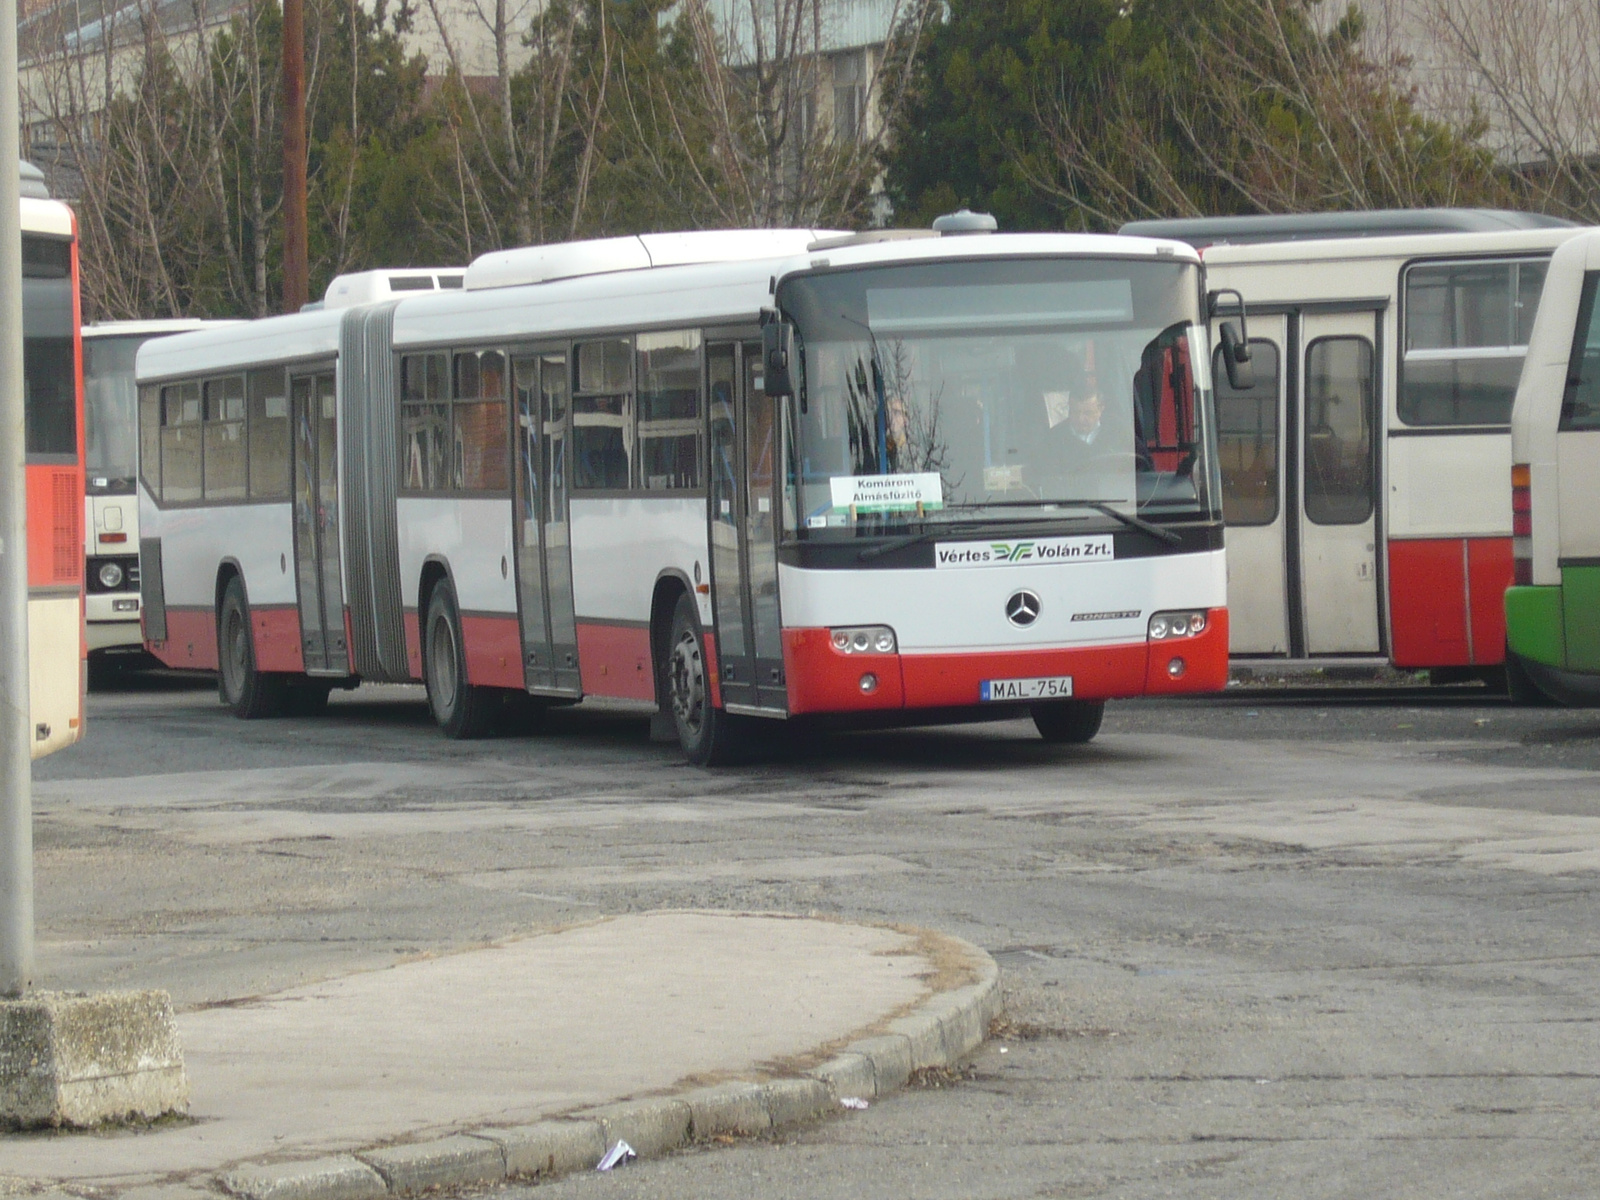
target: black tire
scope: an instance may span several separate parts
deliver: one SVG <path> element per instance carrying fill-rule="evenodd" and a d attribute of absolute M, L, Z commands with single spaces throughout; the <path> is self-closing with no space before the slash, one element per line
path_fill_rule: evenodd
<path fill-rule="evenodd" d="M 118 689 L 125 681 L 125 670 L 116 659 L 101 653 L 90 653 L 87 665 L 87 687 L 90 692 L 103 692 Z"/>
<path fill-rule="evenodd" d="M 1104 701 L 1064 700 L 1033 704 L 1030 711 L 1039 734 L 1045 741 L 1061 744 L 1082 744 L 1091 741 L 1100 730 L 1104 713 Z"/>
<path fill-rule="evenodd" d="M 500 713 L 501 697 L 497 689 L 474 686 L 469 683 L 458 606 L 449 580 L 440 580 L 431 591 L 422 630 L 423 674 L 430 709 L 438 726 L 447 737 L 459 740 L 481 738 L 492 730 Z"/>
<path fill-rule="evenodd" d="M 1507 647 L 1505 661 L 1506 694 L 1514 705 L 1529 707 L 1553 707 L 1556 702 L 1537 685 L 1522 665 L 1519 658 Z"/>
<path fill-rule="evenodd" d="M 282 674 L 258 672 L 255 663 L 249 609 L 242 580 L 234 575 L 226 587 L 218 617 L 218 683 L 220 700 L 242 719 L 264 719 L 282 715 L 286 691 L 286 679 Z"/>
<path fill-rule="evenodd" d="M 698 766 L 717 766 L 733 761 L 742 740 L 739 720 L 712 704 L 705 659 L 704 642 L 694 601 L 687 593 L 679 597 L 674 613 L 664 663 L 665 686 L 663 691 L 677 731 L 679 743 L 688 762 Z"/>
<path fill-rule="evenodd" d="M 310 717 L 322 715 L 326 712 L 332 685 L 311 680 L 293 682 L 287 687 L 284 705 L 285 715 Z"/>

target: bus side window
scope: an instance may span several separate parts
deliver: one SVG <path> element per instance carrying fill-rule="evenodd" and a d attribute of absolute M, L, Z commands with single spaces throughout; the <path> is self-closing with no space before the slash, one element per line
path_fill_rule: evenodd
<path fill-rule="evenodd" d="M 160 442 L 162 485 L 162 499 L 168 503 L 195 501 L 202 499 L 202 474 L 201 409 L 200 388 L 196 381 L 164 386 L 161 390 L 161 435 Z"/>
<path fill-rule="evenodd" d="M 289 492 L 290 425 L 284 373 L 280 368 L 251 371 L 247 377 L 248 407 L 248 459 L 249 493 L 255 499 L 287 499 Z"/>
<path fill-rule="evenodd" d="M 1269 525 L 1277 518 L 1279 503 L 1279 413 L 1278 409 L 1279 359 L 1277 344 L 1265 339 L 1250 340 L 1255 380 L 1252 389 L 1236 392 L 1229 386 L 1220 348 L 1215 352 L 1213 377 L 1216 399 L 1219 450 L 1225 524 L 1237 526 Z"/>
<path fill-rule="evenodd" d="M 506 404 L 507 386 L 505 356 L 499 351 L 459 353 L 455 355 L 456 394 L 453 415 L 454 438 L 451 459 L 451 488 L 457 491 L 504 494 L 508 488 L 508 420 Z"/>
<path fill-rule="evenodd" d="M 702 484 L 700 379 L 700 334 L 696 330 L 641 334 L 637 339 L 638 369 L 638 438 L 641 486 L 648 490 L 698 489 Z"/>
<path fill-rule="evenodd" d="M 204 496 L 207 501 L 245 499 L 247 491 L 245 380 L 241 375 L 222 378 L 204 383 Z"/>
<path fill-rule="evenodd" d="M 1507 424 L 1548 264 L 1542 259 L 1417 264 L 1407 268 L 1404 277 L 1404 351 L 1401 363 L 1397 413 L 1409 425 Z"/>
<path fill-rule="evenodd" d="M 139 463 L 141 479 L 152 497 L 159 500 L 162 495 L 160 445 L 161 423 L 160 389 L 153 385 L 144 385 L 139 388 Z"/>
<path fill-rule="evenodd" d="M 1559 423 L 1559 430 L 1568 431 L 1600 429 L 1600 305 L 1596 304 L 1597 287 L 1600 283 L 1600 272 L 1586 274 L 1580 301 L 1577 326 L 1578 334 L 1574 339 Z"/>
<path fill-rule="evenodd" d="M 411 492 L 441 491 L 447 488 L 447 449 L 450 445 L 451 413 L 448 365 L 448 357 L 443 353 L 403 356 L 401 366 L 401 490 Z"/>
<path fill-rule="evenodd" d="M 577 386 L 572 401 L 572 429 L 575 489 L 624 490 L 630 488 L 634 431 L 630 343 L 624 339 L 612 339 L 577 346 Z"/>

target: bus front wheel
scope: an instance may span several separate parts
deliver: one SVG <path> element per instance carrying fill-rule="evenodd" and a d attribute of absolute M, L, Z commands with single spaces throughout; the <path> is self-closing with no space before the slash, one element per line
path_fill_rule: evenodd
<path fill-rule="evenodd" d="M 491 729 L 499 709 L 499 695 L 494 689 L 470 685 L 468 680 L 464 644 L 458 608 L 451 583 L 442 580 L 431 591 L 423 628 L 424 680 L 430 709 L 440 729 L 451 739 L 470 739 L 484 736 Z"/>
<path fill-rule="evenodd" d="M 1104 701 L 1065 700 L 1033 704 L 1031 714 L 1039 734 L 1048 742 L 1064 744 L 1083 744 L 1093 739 L 1100 730 L 1104 712 Z"/>
<path fill-rule="evenodd" d="M 242 580 L 234 575 L 226 586 L 218 620 L 219 697 L 240 719 L 256 719 L 280 716 L 283 710 L 286 684 L 283 676 L 257 671 L 255 662 L 249 610 Z"/>
<path fill-rule="evenodd" d="M 688 594 L 680 595 L 674 614 L 666 662 L 667 694 L 679 741 L 686 759 L 694 766 L 715 766 L 731 761 L 735 751 L 737 718 L 714 706 L 709 685 L 708 666 L 694 601 Z"/>

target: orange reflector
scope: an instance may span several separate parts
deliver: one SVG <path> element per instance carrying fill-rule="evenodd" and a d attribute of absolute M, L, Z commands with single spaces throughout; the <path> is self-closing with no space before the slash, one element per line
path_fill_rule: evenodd
<path fill-rule="evenodd" d="M 101 542 L 106 543 L 116 543 L 118 544 L 127 542 L 127 536 L 126 532 L 104 532 L 98 535 Z"/>
<path fill-rule="evenodd" d="M 1511 481 L 1513 487 L 1527 488 L 1531 486 L 1531 472 L 1528 464 L 1516 464 L 1512 466 Z"/>

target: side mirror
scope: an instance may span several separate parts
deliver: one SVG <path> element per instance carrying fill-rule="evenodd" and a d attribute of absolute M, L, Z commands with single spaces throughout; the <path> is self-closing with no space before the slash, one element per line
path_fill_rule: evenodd
<path fill-rule="evenodd" d="M 1249 391 L 1254 387 L 1255 380 L 1249 344 L 1233 321 L 1222 322 L 1219 330 L 1224 368 L 1231 388 L 1236 392 Z"/>
<path fill-rule="evenodd" d="M 764 310 L 762 314 L 762 342 L 763 392 L 770 397 L 777 398 L 793 396 L 794 390 L 791 367 L 793 351 L 793 329 L 775 310 Z"/>

